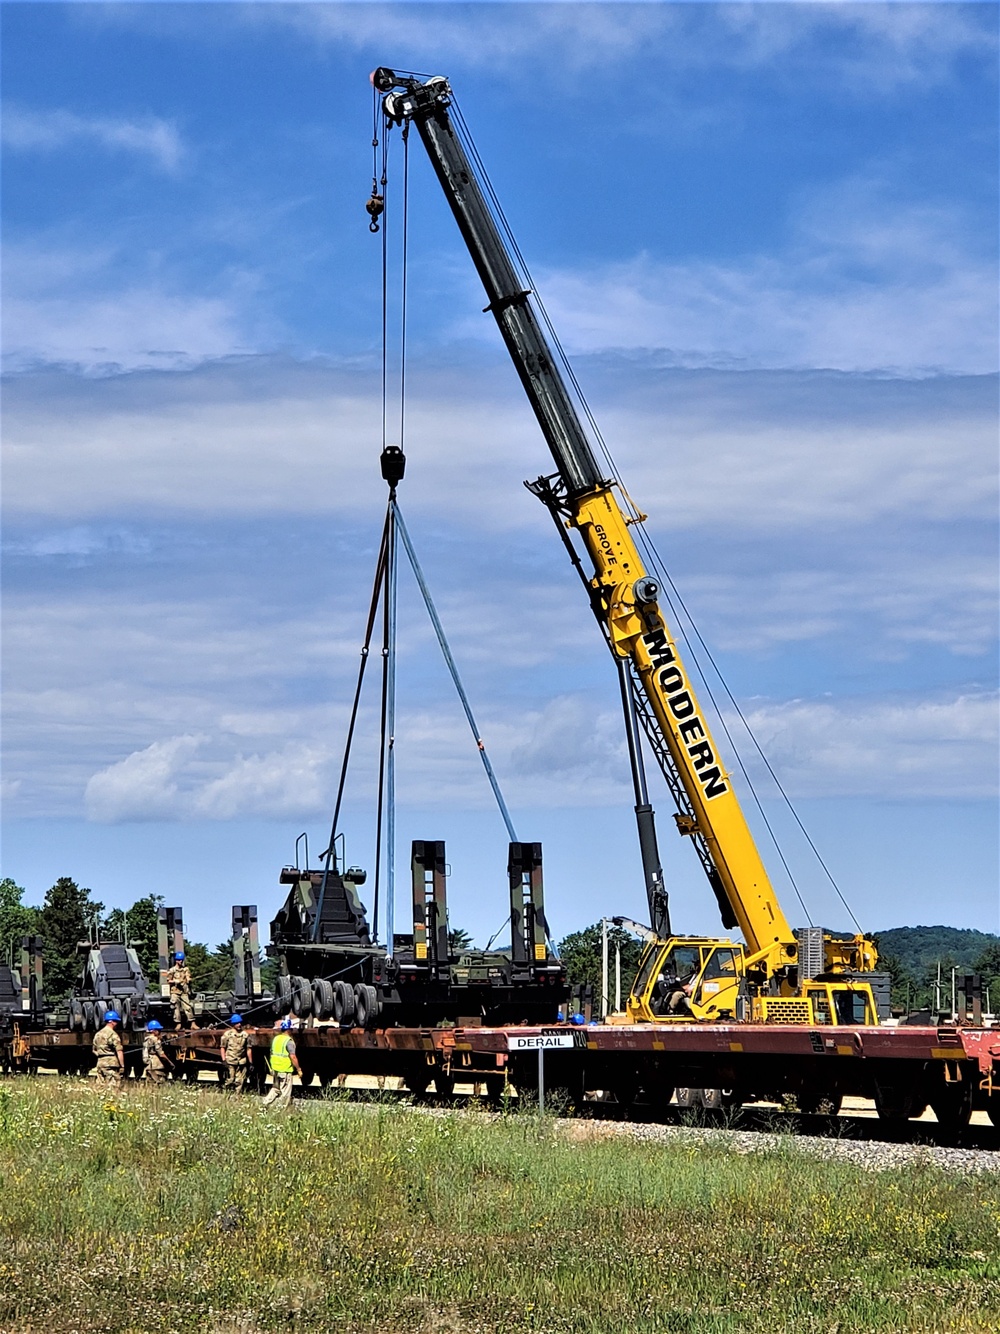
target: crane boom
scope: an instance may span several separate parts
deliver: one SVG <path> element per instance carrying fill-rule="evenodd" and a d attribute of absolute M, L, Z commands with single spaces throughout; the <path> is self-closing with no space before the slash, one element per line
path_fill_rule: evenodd
<path fill-rule="evenodd" d="M 641 723 L 677 804 L 678 830 L 694 840 L 727 927 L 739 926 L 747 943 L 747 965 L 757 965 L 761 976 L 782 977 L 797 963 L 798 943 L 782 911 L 672 635 L 659 606 L 659 582 L 648 575 L 630 529 L 634 521 L 621 504 L 615 487 L 602 471 L 560 369 L 489 204 L 488 197 L 450 115 L 451 90 L 446 78 L 416 79 L 381 67 L 371 76 L 389 123 L 415 125 L 485 288 L 489 305 L 555 462 L 558 474 L 530 484 L 530 488 L 549 507 L 589 592 L 592 607 L 619 665 L 627 729 Z M 653 929 L 669 935 L 669 919 L 638 748 L 631 746 L 637 812 Z M 585 571 L 565 530 L 576 530 L 588 552 L 592 573 Z M 860 955 L 843 952 L 841 966 L 856 964 Z"/>

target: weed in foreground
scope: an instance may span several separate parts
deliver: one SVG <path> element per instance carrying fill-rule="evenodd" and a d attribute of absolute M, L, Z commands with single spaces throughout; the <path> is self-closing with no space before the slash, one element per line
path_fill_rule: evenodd
<path fill-rule="evenodd" d="M 261 1116 L 255 1098 L 227 1099 L 195 1087 L 131 1088 L 110 1105 L 80 1081 L 13 1081 L 0 1087 L 0 1330 L 34 1331 L 263 1331 L 335 1328 L 345 1334 L 521 1334 L 622 1334 L 645 1331 L 679 1334 L 826 1334 L 830 1331 L 987 1331 L 1000 1326 L 1000 1181 L 949 1175 L 924 1162 L 900 1171 L 866 1174 L 852 1165 L 806 1158 L 789 1138 L 751 1157 L 685 1139 L 667 1145 L 602 1138 L 570 1140 L 550 1117 L 421 1115 L 397 1100 L 368 1106 L 322 1100 L 285 1119 Z"/>

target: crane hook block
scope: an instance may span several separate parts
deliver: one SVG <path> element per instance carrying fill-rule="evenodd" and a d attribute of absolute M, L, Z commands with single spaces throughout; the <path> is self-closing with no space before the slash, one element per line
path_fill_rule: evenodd
<path fill-rule="evenodd" d="M 366 203 L 365 208 L 370 217 L 370 231 L 376 234 L 379 230 L 379 224 L 378 220 L 384 210 L 384 196 L 374 192 Z"/>
<path fill-rule="evenodd" d="M 393 492 L 405 473 L 405 455 L 399 446 L 389 445 L 384 448 L 380 457 L 380 461 L 382 476 Z"/>

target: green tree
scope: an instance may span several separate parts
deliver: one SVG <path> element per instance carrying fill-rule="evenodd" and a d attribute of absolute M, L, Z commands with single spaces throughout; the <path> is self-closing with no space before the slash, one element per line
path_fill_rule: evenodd
<path fill-rule="evenodd" d="M 24 889 L 16 884 L 13 879 L 6 877 L 0 880 L 0 962 L 12 959 L 16 965 L 20 958 L 21 937 L 37 932 L 39 909 L 23 905 Z"/>
<path fill-rule="evenodd" d="M 92 901 L 90 889 L 80 887 L 71 877 L 60 877 L 48 891 L 38 916 L 38 928 L 44 944 L 44 977 L 45 993 L 48 999 L 57 1000 L 67 995 L 80 976 L 82 967 L 79 945 L 89 938 L 95 919 L 100 920 L 104 905 Z"/>
<path fill-rule="evenodd" d="M 984 989 L 983 1002 L 986 1006 L 986 988 L 989 987 L 989 1007 L 994 1013 L 1000 1006 L 1000 939 L 985 948 L 978 956 L 973 965 L 973 970 L 981 975 Z"/>
<path fill-rule="evenodd" d="M 464 930 L 459 928 L 455 928 L 448 931 L 448 946 L 450 954 L 457 954 L 465 952 L 472 948 L 473 944 L 473 940 L 470 934 Z"/>
<path fill-rule="evenodd" d="M 600 995 L 602 976 L 602 927 L 599 921 L 581 931 L 570 934 L 559 944 L 559 954 L 566 967 L 569 981 L 572 986 L 589 983 L 593 986 L 595 998 Z M 623 1003 L 629 993 L 637 971 L 643 948 L 642 943 L 622 928 L 609 925 L 609 1004 L 614 1004 L 614 974 L 616 945 L 621 950 L 622 992 Z"/>
<path fill-rule="evenodd" d="M 892 1006 L 903 1008 L 915 1008 L 922 993 L 911 973 L 897 954 L 886 948 L 876 934 L 873 939 L 878 951 L 878 970 L 890 974 L 890 997 Z"/>
<path fill-rule="evenodd" d="M 234 982 L 234 957 L 231 942 L 224 942 L 213 952 L 203 942 L 185 942 L 185 962 L 192 974 L 192 992 L 232 991 Z"/>
<path fill-rule="evenodd" d="M 138 900 L 127 910 L 115 909 L 109 914 L 102 927 L 102 933 L 117 939 L 124 933 L 130 945 L 135 949 L 148 984 L 155 989 L 159 975 L 158 935 L 159 908 L 163 901 L 163 896 L 151 894 Z"/>

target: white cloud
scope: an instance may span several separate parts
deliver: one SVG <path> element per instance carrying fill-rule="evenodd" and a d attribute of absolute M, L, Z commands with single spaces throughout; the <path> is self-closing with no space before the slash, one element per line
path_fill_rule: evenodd
<path fill-rule="evenodd" d="M 915 797 L 951 800 L 997 796 L 998 696 L 992 691 L 951 697 L 876 699 L 800 700 L 758 706 L 747 711 L 748 720 L 787 789 L 799 797 L 834 796 L 867 797 L 890 801 Z"/>
<path fill-rule="evenodd" d="M 169 121 L 151 116 L 133 119 L 106 117 L 82 116 L 64 109 L 36 110 L 8 103 L 4 110 L 0 132 L 3 144 L 9 149 L 21 151 L 51 151 L 88 142 L 108 151 L 128 152 L 149 158 L 160 169 L 171 173 L 177 170 L 184 155 L 184 147 L 176 125 Z"/>
<path fill-rule="evenodd" d="M 656 70 L 636 93 L 658 98 L 669 94 L 669 75 L 714 66 L 738 70 L 765 69 L 776 78 L 825 77 L 860 98 L 882 97 L 912 83 L 931 84 L 954 77 L 960 60 L 968 57 L 988 59 L 996 44 L 992 27 L 966 6 L 862 3 L 751 4 L 569 3 L 468 4 L 304 4 L 243 6 L 244 21 L 293 27 L 308 39 L 370 51 L 375 59 L 447 74 L 455 62 L 516 74 L 542 59 L 548 81 L 557 87 L 592 70 L 615 70 L 620 63 L 646 54 Z"/>
<path fill-rule="evenodd" d="M 740 530 L 859 525 L 894 516 L 920 521 L 993 517 L 996 503 L 996 404 L 978 381 L 943 379 L 920 383 L 743 375 L 691 376 L 621 359 L 599 369 L 598 415 L 631 491 L 651 517 L 654 534 L 700 526 Z M 129 377 L 93 382 L 46 375 L 11 381 L 7 386 L 5 499 L 9 515 L 56 515 L 62 524 L 117 514 L 240 515 L 290 513 L 369 518 L 382 510 L 385 492 L 376 468 L 379 409 L 377 377 L 362 368 L 298 366 L 260 358 L 174 377 Z M 408 514 L 440 515 L 441 495 L 448 496 L 449 521 L 495 532 L 543 531 L 546 516 L 521 490 L 520 482 L 552 467 L 514 378 L 497 354 L 491 367 L 468 365 L 455 374 L 424 366 L 414 370 L 407 445 L 411 462 L 402 497 Z"/>
<path fill-rule="evenodd" d="M 808 202 L 793 226 L 792 246 L 782 255 L 749 255 L 738 261 L 669 261 L 647 254 L 584 271 L 556 271 L 541 275 L 540 290 L 570 352 L 599 352 L 610 348 L 660 350 L 669 365 L 733 368 L 813 368 L 902 374 L 995 372 L 998 342 L 995 261 L 974 252 L 965 221 L 954 208 L 905 205 L 881 197 L 881 191 L 863 182 L 848 182 Z"/>
<path fill-rule="evenodd" d="M 245 274 L 225 272 L 217 276 L 213 294 L 180 291 L 170 278 L 154 272 L 123 286 L 118 275 L 121 256 L 116 248 L 93 249 L 10 243 L 5 248 L 4 317 L 4 365 L 10 372 L 55 364 L 90 373 L 111 373 L 126 370 L 187 368 L 207 360 L 253 351 L 260 343 L 254 332 L 255 317 L 248 314 L 254 281 Z"/>
<path fill-rule="evenodd" d="M 177 782 L 187 761 L 194 757 L 202 742 L 202 737 L 182 735 L 153 743 L 92 776 L 86 785 L 84 800 L 88 817 L 99 822 L 114 822 L 122 820 L 148 820 L 176 818 L 178 805 L 184 802 Z"/>

